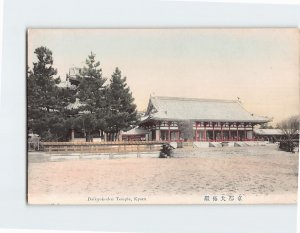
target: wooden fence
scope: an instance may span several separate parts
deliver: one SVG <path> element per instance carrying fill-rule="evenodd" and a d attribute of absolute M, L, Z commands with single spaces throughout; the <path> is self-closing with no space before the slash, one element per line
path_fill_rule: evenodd
<path fill-rule="evenodd" d="M 68 153 L 72 152 L 77 153 L 119 153 L 134 152 L 138 152 L 159 151 L 161 148 L 161 144 L 165 142 L 143 141 L 117 141 L 115 142 L 42 142 L 41 145 L 44 151 L 50 153 L 57 152 L 64 153 L 62 152 Z"/>

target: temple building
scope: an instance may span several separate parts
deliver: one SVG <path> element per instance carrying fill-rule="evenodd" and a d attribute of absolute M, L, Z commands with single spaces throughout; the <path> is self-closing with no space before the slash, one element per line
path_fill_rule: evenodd
<path fill-rule="evenodd" d="M 78 82 L 77 75 L 81 74 L 80 73 L 81 69 L 82 68 L 72 67 L 69 69 L 69 73 L 67 74 L 66 75 L 66 81 L 70 83 L 72 85 L 78 86 L 80 82 L 79 80 Z"/>
<path fill-rule="evenodd" d="M 283 130 L 276 128 L 278 129 L 274 128 L 276 129 L 254 129 L 254 134 L 257 139 L 267 141 L 273 142 L 277 142 L 278 140 L 286 138 L 286 136 Z"/>
<path fill-rule="evenodd" d="M 266 117 L 256 116 L 250 113 L 243 107 L 239 101 L 231 100 L 198 99 L 192 98 L 166 97 L 156 96 L 150 98 L 147 110 L 139 125 L 140 128 L 146 129 L 150 132 L 148 136 L 149 140 L 164 141 L 247 141 L 255 139 L 253 134 L 254 126 L 262 124 L 271 121 Z"/>
<path fill-rule="evenodd" d="M 141 128 L 134 128 L 130 130 L 125 132 L 122 132 L 121 135 L 123 141 L 148 141 L 148 139 L 149 131 Z"/>

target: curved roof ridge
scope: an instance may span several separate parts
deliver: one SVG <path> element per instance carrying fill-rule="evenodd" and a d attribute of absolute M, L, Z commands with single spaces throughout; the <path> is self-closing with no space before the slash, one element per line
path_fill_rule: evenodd
<path fill-rule="evenodd" d="M 243 105 L 240 101 L 237 101 L 237 102 L 240 106 L 240 107 L 244 109 L 244 111 L 248 112 L 251 116 L 256 117 L 260 117 L 267 118 L 270 122 L 271 120 L 272 119 L 266 116 L 262 116 L 249 112 Z"/>
<path fill-rule="evenodd" d="M 159 96 L 151 96 L 152 99 L 170 100 L 189 101 L 195 101 L 212 102 L 223 102 L 234 103 L 238 102 L 237 100 L 233 100 L 219 99 L 214 99 L 198 98 L 181 97 Z"/>
<path fill-rule="evenodd" d="M 258 116 L 247 111 L 243 105 L 237 100 L 204 99 L 194 98 L 173 97 L 161 96 L 151 96 L 149 104 L 153 105 L 148 108 L 149 111 L 153 107 L 156 111 L 152 112 L 148 111 L 148 117 L 159 120 L 179 120 L 186 119 L 199 120 L 222 121 L 253 122 L 262 123 L 270 121 L 269 117 Z"/>

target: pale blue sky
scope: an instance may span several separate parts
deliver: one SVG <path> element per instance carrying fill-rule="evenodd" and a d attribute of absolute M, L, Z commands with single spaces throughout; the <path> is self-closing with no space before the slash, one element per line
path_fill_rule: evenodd
<path fill-rule="evenodd" d="M 127 81 L 133 93 L 139 110 L 145 110 L 150 94 L 169 96 L 176 96 L 200 98 L 235 99 L 239 96 L 245 108 L 255 114 L 273 117 L 275 122 L 291 115 L 298 114 L 299 106 L 299 34 L 297 29 L 159 29 L 92 29 L 86 30 L 66 29 L 31 29 L 28 34 L 28 63 L 30 67 L 34 59 L 34 49 L 40 46 L 46 46 L 53 51 L 54 65 L 58 70 L 59 75 L 64 79 L 69 68 L 74 65 L 78 67 L 83 66 L 86 58 L 92 50 L 96 55 L 96 59 L 100 61 L 104 76 L 109 78 L 117 65 L 121 69 L 123 75 L 127 76 Z"/>

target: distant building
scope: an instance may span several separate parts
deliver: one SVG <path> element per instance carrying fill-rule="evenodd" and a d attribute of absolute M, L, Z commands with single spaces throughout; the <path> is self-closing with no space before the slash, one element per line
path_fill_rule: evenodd
<path fill-rule="evenodd" d="M 149 131 L 141 128 L 134 128 L 130 130 L 125 132 L 122 132 L 122 140 L 125 141 L 145 141 L 149 139 Z"/>
<path fill-rule="evenodd" d="M 285 136 L 284 132 L 280 129 L 254 129 L 254 134 L 257 139 L 267 141 L 275 142 L 281 139 L 284 139 L 285 137 Z"/>
<path fill-rule="evenodd" d="M 204 141 L 231 141 L 254 140 L 254 135 L 253 131 L 255 125 L 259 125 L 270 121 L 270 119 L 266 117 L 256 116 L 250 113 L 241 105 L 239 101 L 229 100 L 200 99 L 192 98 L 164 97 L 157 96 L 155 97 L 150 97 L 148 107 L 145 116 L 141 119 L 140 128 L 149 130 L 149 140 L 164 141 L 179 141 L 183 140 Z M 187 140 L 183 135 L 184 128 L 182 130 L 181 124 L 185 122 L 190 122 L 192 137 Z"/>
<path fill-rule="evenodd" d="M 80 82 L 77 78 L 77 75 L 79 75 L 81 71 L 81 68 L 73 67 L 69 69 L 69 72 L 70 73 L 66 74 L 66 81 L 67 81 L 72 85 L 78 86 Z"/>

